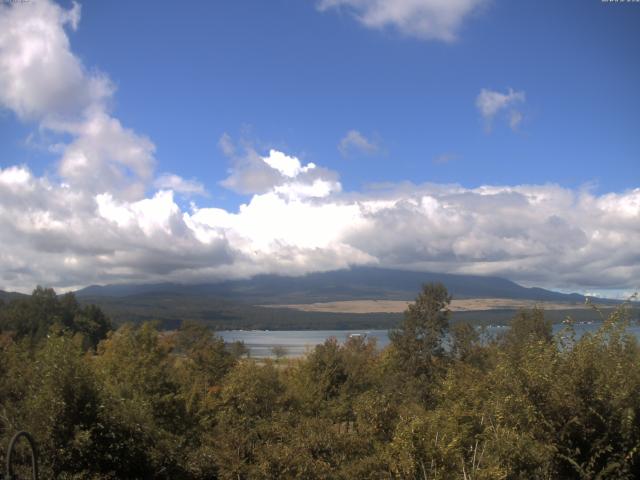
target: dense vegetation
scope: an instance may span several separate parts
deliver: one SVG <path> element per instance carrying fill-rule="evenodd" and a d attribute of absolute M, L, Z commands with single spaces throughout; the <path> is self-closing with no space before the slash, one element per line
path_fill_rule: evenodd
<path fill-rule="evenodd" d="M 232 280 L 211 284 L 184 285 L 167 283 L 153 284 L 91 286 L 76 292 L 80 303 L 99 305 L 115 323 L 130 322 L 159 321 L 163 328 L 175 329 L 185 320 L 200 321 L 215 329 L 323 330 L 336 329 L 390 329 L 402 320 L 402 313 L 343 313 L 307 312 L 282 308 L 265 308 L 260 305 L 280 305 L 348 300 L 409 300 L 415 296 L 416 287 L 422 283 L 443 283 L 456 299 L 471 298 L 501 298 L 565 303 L 568 309 L 573 305 L 583 305 L 586 297 L 576 294 L 564 294 L 538 288 L 526 288 L 508 280 L 495 277 L 418 272 L 369 267 L 353 267 L 348 269 L 312 273 L 302 276 L 259 275 L 246 280 Z M 469 311 L 452 313 L 451 321 L 507 325 L 517 310 L 509 309 L 497 311 Z M 589 310 L 564 310 L 551 310 L 547 314 L 552 321 L 561 322 L 569 313 L 578 321 L 595 321 L 598 314 Z M 620 302 L 608 301 L 607 306 L 614 307 Z"/>
<path fill-rule="evenodd" d="M 352 313 L 308 312 L 285 308 L 269 308 L 224 300 L 218 297 L 178 295 L 163 292 L 151 294 L 147 293 L 121 297 L 79 297 L 79 301 L 84 305 L 97 304 L 118 325 L 125 323 L 142 323 L 146 321 L 158 322 L 159 327 L 165 329 L 177 329 L 184 320 L 205 324 L 215 330 L 249 329 L 268 330 L 299 330 L 388 329 L 395 327 L 403 318 L 402 313 Z M 467 322 L 476 325 L 508 325 L 518 310 L 512 309 L 480 311 L 457 311 L 451 313 L 450 323 Z M 546 311 L 546 317 L 554 323 L 561 323 L 569 314 L 578 322 L 598 321 L 599 317 L 598 313 L 588 309 L 568 309 Z M 613 307 L 609 306 L 605 310 L 611 311 Z"/>
<path fill-rule="evenodd" d="M 97 304 L 117 324 L 129 323 L 158 322 L 159 327 L 165 329 L 177 329 L 185 320 L 205 324 L 215 330 L 249 329 L 270 330 L 320 330 L 343 329 L 387 329 L 397 324 L 403 315 L 392 313 L 352 314 L 342 313 L 306 312 L 285 308 L 263 307 L 225 300 L 218 297 L 173 295 L 169 293 L 143 294 L 122 297 L 80 297 L 80 301 L 85 304 Z"/>
<path fill-rule="evenodd" d="M 246 358 L 240 345 L 231 348 L 200 325 L 189 322 L 172 334 L 159 332 L 153 324 L 125 325 L 112 332 L 100 309 L 78 306 L 72 296 L 56 297 L 51 290 L 37 289 L 32 297 L 0 308 L 0 447 L 5 447 L 10 434 L 17 429 L 31 430 L 39 444 L 44 478 L 94 478 L 238 479 L 251 478 L 425 479 L 640 478 L 640 348 L 634 336 L 624 333 L 629 317 L 623 307 L 612 313 L 597 332 L 575 339 L 570 322 L 561 334 L 554 336 L 542 310 L 522 311 L 512 320 L 512 328 L 500 338 L 484 339 L 469 324 L 449 322 L 449 294 L 441 284 L 428 284 L 406 312 L 401 323 L 390 333 L 391 346 L 381 351 L 365 338 L 351 338 L 344 346 L 330 339 L 302 359 L 259 362 Z"/>

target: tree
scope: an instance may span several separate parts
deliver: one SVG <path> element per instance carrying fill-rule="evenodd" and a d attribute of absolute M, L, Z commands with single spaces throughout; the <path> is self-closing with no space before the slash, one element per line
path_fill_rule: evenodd
<path fill-rule="evenodd" d="M 338 395 L 341 387 L 348 377 L 345 364 L 339 344 L 336 338 L 332 337 L 320 345 L 316 346 L 314 351 L 307 359 L 306 365 L 310 373 L 310 378 L 312 382 L 316 386 L 315 391 L 319 399 L 328 400 Z"/>
<path fill-rule="evenodd" d="M 552 325 L 551 321 L 544 318 L 544 311 L 538 307 L 531 310 L 520 310 L 511 322 L 511 326 L 508 332 L 504 336 L 503 340 L 506 347 L 515 353 L 531 342 L 536 342 L 551 343 L 553 339 Z"/>
<path fill-rule="evenodd" d="M 142 443 L 134 425 L 114 421 L 109 408 L 105 408 L 105 401 L 100 384 L 92 369 L 92 361 L 75 337 L 63 330 L 51 330 L 48 337 L 33 349 L 26 340 L 8 347 L 0 357 L 7 370 L 5 375 L 0 371 L 0 446 L 6 449 L 6 441 L 17 430 L 26 430 L 33 434 L 38 446 L 41 478 L 79 478 L 96 479 L 119 478 L 145 478 L 147 472 L 145 447 Z"/>
<path fill-rule="evenodd" d="M 107 337 L 108 332 L 112 330 L 112 325 L 110 319 L 104 314 L 100 308 L 95 305 L 89 305 L 81 309 L 78 309 L 73 318 L 73 322 L 71 330 L 81 333 L 84 337 L 85 345 L 95 350 L 99 342 Z"/>
<path fill-rule="evenodd" d="M 279 372 L 268 359 L 262 367 L 251 361 L 241 362 L 226 376 L 220 393 L 219 406 L 209 441 L 213 447 L 219 470 L 219 478 L 225 479 L 248 478 L 260 478 L 256 471 L 257 458 L 260 450 L 269 448 L 270 433 L 273 429 L 273 416 L 279 412 L 286 411 L 288 406 L 284 397 L 285 387 L 281 381 Z"/>
<path fill-rule="evenodd" d="M 205 326 L 192 322 L 184 322 L 175 337 L 175 345 L 179 352 L 183 355 L 182 360 L 178 365 L 178 378 L 182 388 L 187 408 L 191 412 L 198 412 L 202 410 L 211 391 L 216 390 L 224 376 L 229 372 L 236 362 L 236 358 L 227 350 L 224 340 L 220 337 L 215 335 Z"/>
<path fill-rule="evenodd" d="M 4 330 L 11 331 L 16 339 L 27 338 L 34 344 L 46 336 L 51 326 L 56 323 L 63 325 L 68 316 L 63 310 L 54 289 L 38 286 L 28 298 L 14 300 L 3 309 L 0 319 Z"/>
<path fill-rule="evenodd" d="M 279 360 L 286 356 L 288 352 L 286 347 L 285 347 L 281 345 L 277 345 L 273 347 L 272 347 L 271 351 L 274 356 L 275 356 L 277 360 Z"/>
<path fill-rule="evenodd" d="M 67 293 L 59 297 L 53 289 L 38 286 L 29 297 L 14 300 L 4 307 L 0 306 L 0 330 L 9 333 L 17 340 L 27 338 L 34 346 L 48 335 L 53 326 L 57 330 L 65 330 L 72 334 L 80 333 L 83 337 L 84 348 L 95 348 L 100 340 L 104 339 L 112 327 L 111 322 L 98 306 L 92 305 L 81 307 L 73 293 Z"/>
<path fill-rule="evenodd" d="M 227 345 L 227 349 L 236 360 L 240 359 L 245 356 L 250 356 L 250 351 L 246 346 L 243 341 L 235 341 Z"/>
<path fill-rule="evenodd" d="M 395 366 L 398 370 L 418 379 L 422 383 L 431 381 L 438 366 L 438 359 L 444 356 L 443 342 L 449 327 L 449 318 L 450 312 L 448 308 L 451 298 L 446 289 L 441 283 L 432 283 L 423 285 L 422 291 L 412 305 L 411 303 L 405 312 L 403 321 L 397 329 L 390 331 L 389 336 L 392 346 Z"/>
<path fill-rule="evenodd" d="M 450 343 L 451 345 L 450 356 L 455 359 L 477 366 L 482 366 L 486 360 L 486 351 L 482 347 L 480 334 L 474 326 L 466 322 L 463 322 L 452 325 L 450 332 Z"/>
<path fill-rule="evenodd" d="M 97 355 L 92 362 L 115 422 L 122 424 L 134 426 L 138 434 L 144 438 L 147 454 L 155 472 L 152 478 L 184 478 L 182 464 L 189 447 L 185 440 L 192 426 L 192 418 L 188 415 L 174 364 L 171 340 L 158 332 L 153 324 L 146 323 L 138 327 L 126 325 L 111 334 L 108 339 L 100 343 Z"/>

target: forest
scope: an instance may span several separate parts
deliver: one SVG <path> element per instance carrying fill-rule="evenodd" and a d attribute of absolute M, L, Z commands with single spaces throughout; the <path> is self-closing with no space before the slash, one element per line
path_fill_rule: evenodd
<path fill-rule="evenodd" d="M 84 305 L 96 305 L 105 312 L 116 326 L 125 323 L 142 323 L 146 321 L 156 322 L 159 328 L 167 330 L 177 329 L 185 321 L 191 321 L 206 325 L 214 330 L 311 330 L 390 329 L 395 327 L 403 317 L 402 313 L 345 313 L 297 310 L 292 308 L 274 308 L 222 300 L 218 297 L 173 295 L 164 293 L 156 294 L 130 295 L 123 298 L 113 297 L 91 297 L 79 296 L 78 301 Z M 508 325 L 517 310 L 513 308 L 490 310 L 451 311 L 450 323 L 467 322 L 475 326 Z M 552 309 L 545 312 L 546 318 L 555 323 L 562 323 L 568 314 L 577 322 L 591 322 L 599 320 L 599 313 L 589 309 L 575 309 L 568 305 L 566 310 Z M 601 311 L 609 312 L 615 307 L 610 303 L 600 305 Z M 633 309 L 637 315 L 638 309 L 636 305 Z"/>
<path fill-rule="evenodd" d="M 331 338 L 302 358 L 263 360 L 250 359 L 241 344 L 227 345 L 202 323 L 185 322 L 174 332 L 163 331 L 153 322 L 115 326 L 99 307 L 80 305 L 72 294 L 59 296 L 51 289 L 37 288 L 30 297 L 0 303 L 0 456 L 16 430 L 29 430 L 38 444 L 41 478 L 78 479 L 511 479 L 631 479 L 640 477 L 640 348 L 635 337 L 625 331 L 632 318 L 626 304 L 605 314 L 600 328 L 577 339 L 570 317 L 561 332 L 553 336 L 550 321 L 539 309 L 518 311 L 503 335 L 489 338 L 467 322 L 450 323 L 450 295 L 441 283 L 425 284 L 390 334 L 391 345 L 381 350 L 370 339 L 355 337 L 342 344 Z"/>

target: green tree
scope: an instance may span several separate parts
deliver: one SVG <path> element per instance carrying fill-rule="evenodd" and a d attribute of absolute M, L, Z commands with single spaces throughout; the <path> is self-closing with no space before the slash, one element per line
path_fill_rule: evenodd
<path fill-rule="evenodd" d="M 41 342 L 35 351 L 25 348 L 27 342 L 11 346 L 3 352 L 8 368 L 6 377 L 0 379 L 0 414 L 7 423 L 5 432 L 0 428 L 1 445 L 6 448 L 6 440 L 17 430 L 28 430 L 33 434 L 38 445 L 42 478 L 84 478 L 91 479 L 124 478 L 140 478 L 149 470 L 146 466 L 144 446 L 131 426 L 115 422 L 105 406 L 105 400 L 93 370 L 91 361 L 78 341 L 67 332 L 51 330 L 46 341 Z"/>
<path fill-rule="evenodd" d="M 114 332 L 98 346 L 98 354 L 93 361 L 94 368 L 103 387 L 104 394 L 114 421 L 120 424 L 135 426 L 138 435 L 144 438 L 149 462 L 153 467 L 153 478 L 179 478 L 185 474 L 184 462 L 190 446 L 185 440 L 194 420 L 188 415 L 179 381 L 176 377 L 175 358 L 172 354 L 172 339 L 159 333 L 153 324 L 146 323 L 137 327 L 126 325 Z"/>
<path fill-rule="evenodd" d="M 417 381 L 417 387 L 422 400 L 426 400 L 429 396 L 429 389 L 435 377 L 441 373 L 443 368 L 443 360 L 445 352 L 443 343 L 449 327 L 449 320 L 450 312 L 448 308 L 451 298 L 446 289 L 441 283 L 431 283 L 424 285 L 414 303 L 410 304 L 404 314 L 404 319 L 398 328 L 390 331 L 389 336 L 392 348 L 392 361 L 394 370 L 399 374 L 397 379 L 411 377 Z"/>
<path fill-rule="evenodd" d="M 112 330 L 112 325 L 110 320 L 103 312 L 100 308 L 95 305 L 88 305 L 83 308 L 79 308 L 76 312 L 73 318 L 72 330 L 81 334 L 84 338 L 84 344 L 90 348 L 95 349 L 100 341 L 106 338 L 108 333 Z"/>
<path fill-rule="evenodd" d="M 47 335 L 50 327 L 54 324 L 64 325 L 65 321 L 70 323 L 70 320 L 63 310 L 53 289 L 38 286 L 28 298 L 12 300 L 0 313 L 0 321 L 3 325 L 3 330 L 12 331 L 16 339 L 29 338 L 31 342 L 35 344 Z"/>
<path fill-rule="evenodd" d="M 18 340 L 26 338 L 34 345 L 47 336 L 53 325 L 58 329 L 63 329 L 73 334 L 81 334 L 84 338 L 83 343 L 86 348 L 95 348 L 100 340 L 104 339 L 112 327 L 111 322 L 98 306 L 92 305 L 81 307 L 73 293 L 68 293 L 58 297 L 53 289 L 38 286 L 28 298 L 14 300 L 0 309 L 0 331 L 5 331 Z"/>
<path fill-rule="evenodd" d="M 210 396 L 218 389 L 221 382 L 224 377 L 236 363 L 236 359 L 228 350 L 223 339 L 213 334 L 210 329 L 205 326 L 192 322 L 184 322 L 176 334 L 174 339 L 177 350 L 181 355 L 180 360 L 177 364 L 177 377 L 183 391 L 187 408 L 189 412 L 197 413 L 206 408 Z"/>
<path fill-rule="evenodd" d="M 530 310 L 522 309 L 517 314 L 511 321 L 510 328 L 502 338 L 507 349 L 514 351 L 518 350 L 531 342 L 540 341 L 547 343 L 551 343 L 553 339 L 552 324 L 550 320 L 545 319 L 544 311 L 537 307 Z"/>
<path fill-rule="evenodd" d="M 287 348 L 281 345 L 275 345 L 271 350 L 272 353 L 276 358 L 278 360 L 285 358 L 288 352 Z"/>
<path fill-rule="evenodd" d="M 252 478 L 262 478 L 258 475 L 260 450 L 271 448 L 276 416 L 289 408 L 290 404 L 285 394 L 286 390 L 279 373 L 270 360 L 263 365 L 258 365 L 254 362 L 246 361 L 240 363 L 225 377 L 219 399 L 219 405 L 207 443 L 213 447 L 213 454 L 219 475 L 223 479 Z"/>

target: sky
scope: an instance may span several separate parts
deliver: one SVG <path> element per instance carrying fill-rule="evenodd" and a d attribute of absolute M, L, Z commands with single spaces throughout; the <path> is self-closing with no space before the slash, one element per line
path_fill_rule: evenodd
<path fill-rule="evenodd" d="M 0 275 L 0 289 L 29 291 L 39 283 L 63 291 L 93 284 L 166 281 L 205 282 L 270 273 L 293 275 L 366 265 L 417 270 L 502 276 L 526 285 L 611 296 L 626 296 L 640 287 L 640 3 L 593 0 L 252 0 L 201 2 L 0 0 Z"/>

